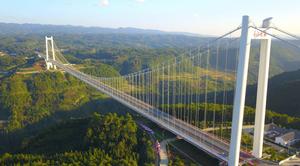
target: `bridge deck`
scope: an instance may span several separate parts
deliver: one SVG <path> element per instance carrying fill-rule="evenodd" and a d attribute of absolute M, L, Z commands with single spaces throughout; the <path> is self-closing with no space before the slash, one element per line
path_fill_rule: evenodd
<path fill-rule="evenodd" d="M 187 123 L 161 111 L 151 105 L 129 95 L 105 84 L 95 77 L 91 77 L 91 76 L 78 71 L 70 66 L 62 64 L 56 61 L 48 60 L 68 73 L 83 81 L 88 84 L 118 101 L 119 102 L 134 110 L 140 114 L 154 122 L 160 126 L 181 137 L 188 142 L 192 144 L 198 148 L 206 152 L 212 156 L 222 161 L 228 162 L 229 148 L 229 143 L 215 136 Z M 262 163 L 262 161 L 245 152 L 241 152 L 240 157 L 240 161 L 243 163 Z"/>

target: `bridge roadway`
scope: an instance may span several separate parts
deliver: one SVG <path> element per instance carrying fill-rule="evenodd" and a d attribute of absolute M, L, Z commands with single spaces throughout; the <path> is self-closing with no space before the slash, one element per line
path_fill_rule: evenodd
<path fill-rule="evenodd" d="M 192 144 L 198 148 L 206 152 L 210 155 L 224 162 L 228 162 L 229 150 L 229 143 L 225 141 L 220 139 L 213 135 L 204 131 L 202 131 L 198 128 L 163 112 L 149 104 L 118 90 L 103 83 L 96 77 L 91 76 L 81 72 L 75 69 L 71 66 L 62 64 L 58 61 L 48 60 L 52 63 L 66 72 L 83 81 L 93 87 L 113 98 L 119 102 L 127 106 L 160 126 L 181 137 L 188 142 Z M 240 157 L 240 162 L 242 163 L 255 164 L 262 163 L 262 161 L 245 152 L 241 152 Z"/>

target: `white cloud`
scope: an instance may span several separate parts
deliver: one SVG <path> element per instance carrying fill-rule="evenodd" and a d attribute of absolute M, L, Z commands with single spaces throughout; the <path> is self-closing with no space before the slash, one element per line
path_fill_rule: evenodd
<path fill-rule="evenodd" d="M 109 5 L 109 1 L 107 0 L 101 0 L 100 2 L 101 6 L 108 6 Z"/>
<path fill-rule="evenodd" d="M 142 3 L 146 0 L 136 0 L 136 2 Z"/>

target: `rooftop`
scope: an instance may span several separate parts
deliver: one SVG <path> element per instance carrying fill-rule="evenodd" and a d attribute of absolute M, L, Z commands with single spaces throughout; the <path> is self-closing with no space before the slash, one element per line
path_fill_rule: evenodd
<path fill-rule="evenodd" d="M 300 132 L 292 131 L 290 132 L 289 132 L 285 134 L 280 136 L 284 141 L 288 141 L 299 140 L 300 138 Z"/>

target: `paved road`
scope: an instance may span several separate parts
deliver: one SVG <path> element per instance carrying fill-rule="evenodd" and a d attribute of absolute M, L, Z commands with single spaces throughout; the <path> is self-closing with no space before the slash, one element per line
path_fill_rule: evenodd
<path fill-rule="evenodd" d="M 171 139 L 166 139 L 161 142 L 160 143 L 160 166 L 168 166 L 169 161 L 168 158 L 167 145 L 168 143 L 173 141 L 177 139 L 175 138 L 169 138 Z"/>

